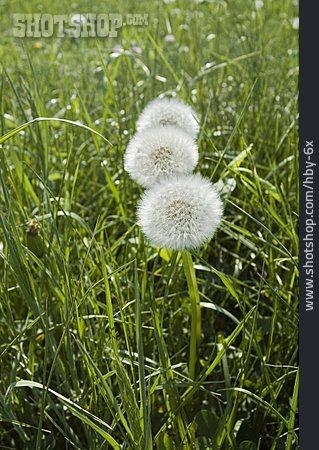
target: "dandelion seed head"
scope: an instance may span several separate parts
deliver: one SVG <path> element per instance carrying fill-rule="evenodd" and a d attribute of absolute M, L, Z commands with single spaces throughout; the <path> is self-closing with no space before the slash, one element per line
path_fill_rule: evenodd
<path fill-rule="evenodd" d="M 222 216 L 223 208 L 218 192 L 214 185 L 208 180 L 199 175 L 173 175 L 158 182 L 145 192 L 138 206 L 138 220 L 143 232 L 152 244 L 160 247 L 181 250 L 199 247 L 212 237 L 219 225 Z"/>
<path fill-rule="evenodd" d="M 143 111 L 137 123 L 137 129 L 140 131 L 151 128 L 158 125 L 164 126 L 173 125 L 180 128 L 196 139 L 199 129 L 198 120 L 195 113 L 191 107 L 176 99 L 165 99 L 157 98 L 148 104 Z"/>
<path fill-rule="evenodd" d="M 297 17 L 293 19 L 292 24 L 293 29 L 298 30 L 299 30 L 299 17 Z"/>
<path fill-rule="evenodd" d="M 173 174 L 184 174 L 191 173 L 194 169 L 198 160 L 198 150 L 194 139 L 182 130 L 170 125 L 166 127 L 158 126 L 152 129 L 147 129 L 136 134 L 130 142 L 126 150 L 124 161 L 125 170 L 129 173 L 132 178 L 144 187 L 149 187 L 162 177 Z"/>

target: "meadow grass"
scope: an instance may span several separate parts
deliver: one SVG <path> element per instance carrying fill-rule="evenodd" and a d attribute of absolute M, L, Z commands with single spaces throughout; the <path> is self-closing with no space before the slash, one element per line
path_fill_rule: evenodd
<path fill-rule="evenodd" d="M 297 349 L 298 342 L 297 133 L 297 32 L 293 26 L 298 4 L 289 0 L 256 2 L 248 0 L 219 1 L 117 1 L 69 4 L 63 2 L 3 1 L 0 53 L 0 221 L 0 447 L 16 449 L 250 449 L 298 449 L 296 414 L 298 386 Z M 188 369 L 191 303 L 181 253 L 151 247 L 136 224 L 136 204 L 143 191 L 123 170 L 123 155 L 143 106 L 159 94 L 175 95 L 192 105 L 201 118 L 199 171 L 221 186 L 225 212 L 221 227 L 212 241 L 192 254 L 201 306 L 201 340 L 194 381 Z M 12 39 L 11 14 L 18 12 L 44 12 L 55 14 L 78 12 L 149 13 L 149 26 L 121 28 L 118 38 L 92 39 Z M 41 238 L 47 249 L 43 256 L 26 244 L 26 223 L 36 217 L 41 226 Z"/>

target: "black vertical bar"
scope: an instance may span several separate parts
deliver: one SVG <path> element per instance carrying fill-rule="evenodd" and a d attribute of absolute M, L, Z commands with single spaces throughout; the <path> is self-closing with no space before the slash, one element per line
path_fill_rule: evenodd
<path fill-rule="evenodd" d="M 299 79 L 300 87 L 299 107 L 300 113 L 300 156 L 299 161 L 300 169 L 300 219 L 299 223 L 300 255 L 300 301 L 299 305 L 300 321 L 300 332 L 299 336 L 300 352 L 300 400 L 299 404 L 300 412 L 300 449 L 305 450 L 311 450 L 319 447 L 318 439 L 319 421 L 318 407 L 319 403 L 319 260 L 319 241 L 318 237 L 319 217 L 319 63 L 319 54 L 317 50 L 319 43 L 319 3 L 311 0 L 300 0 L 300 75 Z"/>

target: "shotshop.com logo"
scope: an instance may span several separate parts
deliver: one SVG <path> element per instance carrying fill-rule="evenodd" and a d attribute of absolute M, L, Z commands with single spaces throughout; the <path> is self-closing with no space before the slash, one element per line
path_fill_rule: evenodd
<path fill-rule="evenodd" d="M 33 13 L 35 14 L 14 13 L 13 16 L 13 36 L 19 38 L 31 37 L 32 38 L 48 38 L 54 36 L 61 38 L 66 37 L 80 38 L 97 37 L 117 37 L 119 29 L 125 26 L 143 26 L 148 25 L 148 14 L 128 14 L 124 15 L 117 13 L 103 14 L 86 13 L 84 14 L 66 14 L 58 15 Z"/>

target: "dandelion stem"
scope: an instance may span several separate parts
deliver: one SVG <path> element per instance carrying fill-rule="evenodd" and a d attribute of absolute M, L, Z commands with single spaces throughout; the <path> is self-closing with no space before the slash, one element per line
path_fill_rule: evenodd
<path fill-rule="evenodd" d="M 199 295 L 196 275 L 191 254 L 187 250 L 182 253 L 184 271 L 186 276 L 191 304 L 191 329 L 190 344 L 189 367 L 189 375 L 192 380 L 195 380 L 195 376 L 197 357 L 200 342 L 201 330 L 201 319 L 200 300 Z"/>

